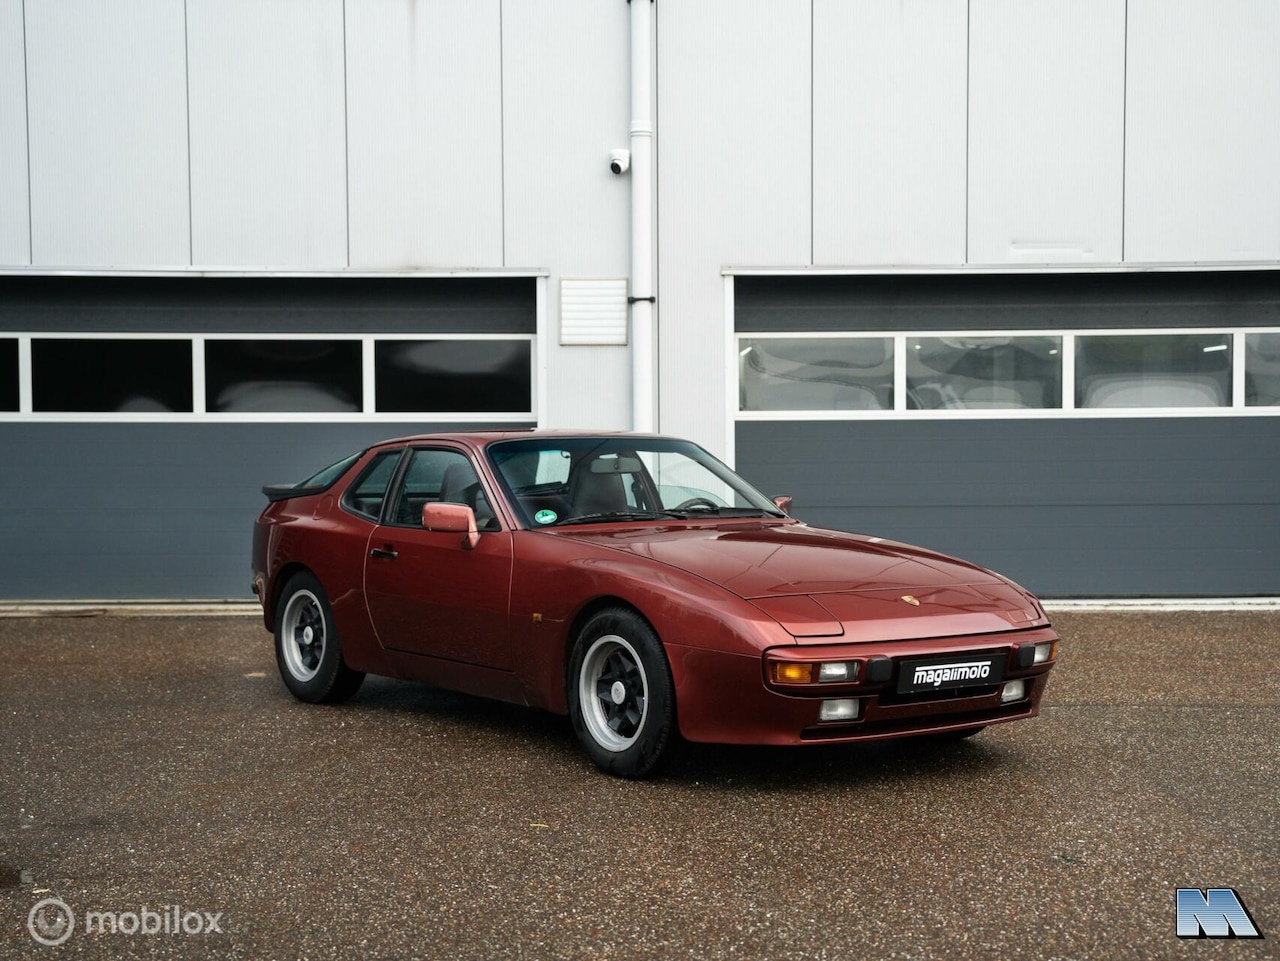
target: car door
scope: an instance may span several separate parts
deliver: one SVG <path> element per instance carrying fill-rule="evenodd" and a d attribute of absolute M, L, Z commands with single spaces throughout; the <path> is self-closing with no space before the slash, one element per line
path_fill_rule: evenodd
<path fill-rule="evenodd" d="M 437 446 L 412 449 L 397 478 L 378 527 L 372 532 L 365 564 L 365 595 L 375 631 L 385 648 L 505 670 L 511 669 L 511 646 L 508 620 L 512 563 L 512 537 L 494 513 L 492 500 L 468 455 L 460 450 Z M 425 530 L 422 525 L 422 505 L 439 501 L 467 504 L 475 510 L 481 535 L 474 549 L 466 547 L 463 534 Z"/>

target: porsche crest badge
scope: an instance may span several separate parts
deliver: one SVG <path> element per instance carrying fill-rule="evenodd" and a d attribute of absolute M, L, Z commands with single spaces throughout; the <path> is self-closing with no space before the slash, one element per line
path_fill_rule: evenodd
<path fill-rule="evenodd" d="M 901 600 L 915 607 L 919 607 L 921 603 L 917 598 L 911 595 L 902 595 Z"/>

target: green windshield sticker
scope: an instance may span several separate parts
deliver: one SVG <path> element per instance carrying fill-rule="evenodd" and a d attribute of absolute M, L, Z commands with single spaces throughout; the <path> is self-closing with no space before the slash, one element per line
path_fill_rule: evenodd
<path fill-rule="evenodd" d="M 554 523 L 558 518 L 557 513 L 551 510 L 544 509 L 539 511 L 533 516 L 536 522 L 544 525 Z"/>

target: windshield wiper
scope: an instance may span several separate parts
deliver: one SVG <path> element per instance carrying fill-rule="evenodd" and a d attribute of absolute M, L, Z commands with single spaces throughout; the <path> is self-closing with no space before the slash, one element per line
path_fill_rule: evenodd
<path fill-rule="evenodd" d="M 612 521 L 643 520 L 655 520 L 663 516 L 681 517 L 682 515 L 674 511 L 614 510 L 574 516 L 560 521 L 556 526 Z"/>
<path fill-rule="evenodd" d="M 784 514 L 760 508 L 750 507 L 711 507 L 703 505 L 681 509 L 672 509 L 666 512 L 685 519 L 700 516 L 712 516 L 726 518 L 751 517 L 770 517 L 783 518 Z"/>

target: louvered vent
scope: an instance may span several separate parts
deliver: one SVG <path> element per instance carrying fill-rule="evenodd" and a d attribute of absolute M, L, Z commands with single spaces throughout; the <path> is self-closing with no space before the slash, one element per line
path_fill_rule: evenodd
<path fill-rule="evenodd" d="M 561 315 L 560 340 L 561 345 L 627 345 L 627 281 L 623 279 L 601 279 L 597 280 L 561 279 L 560 311 Z"/>

